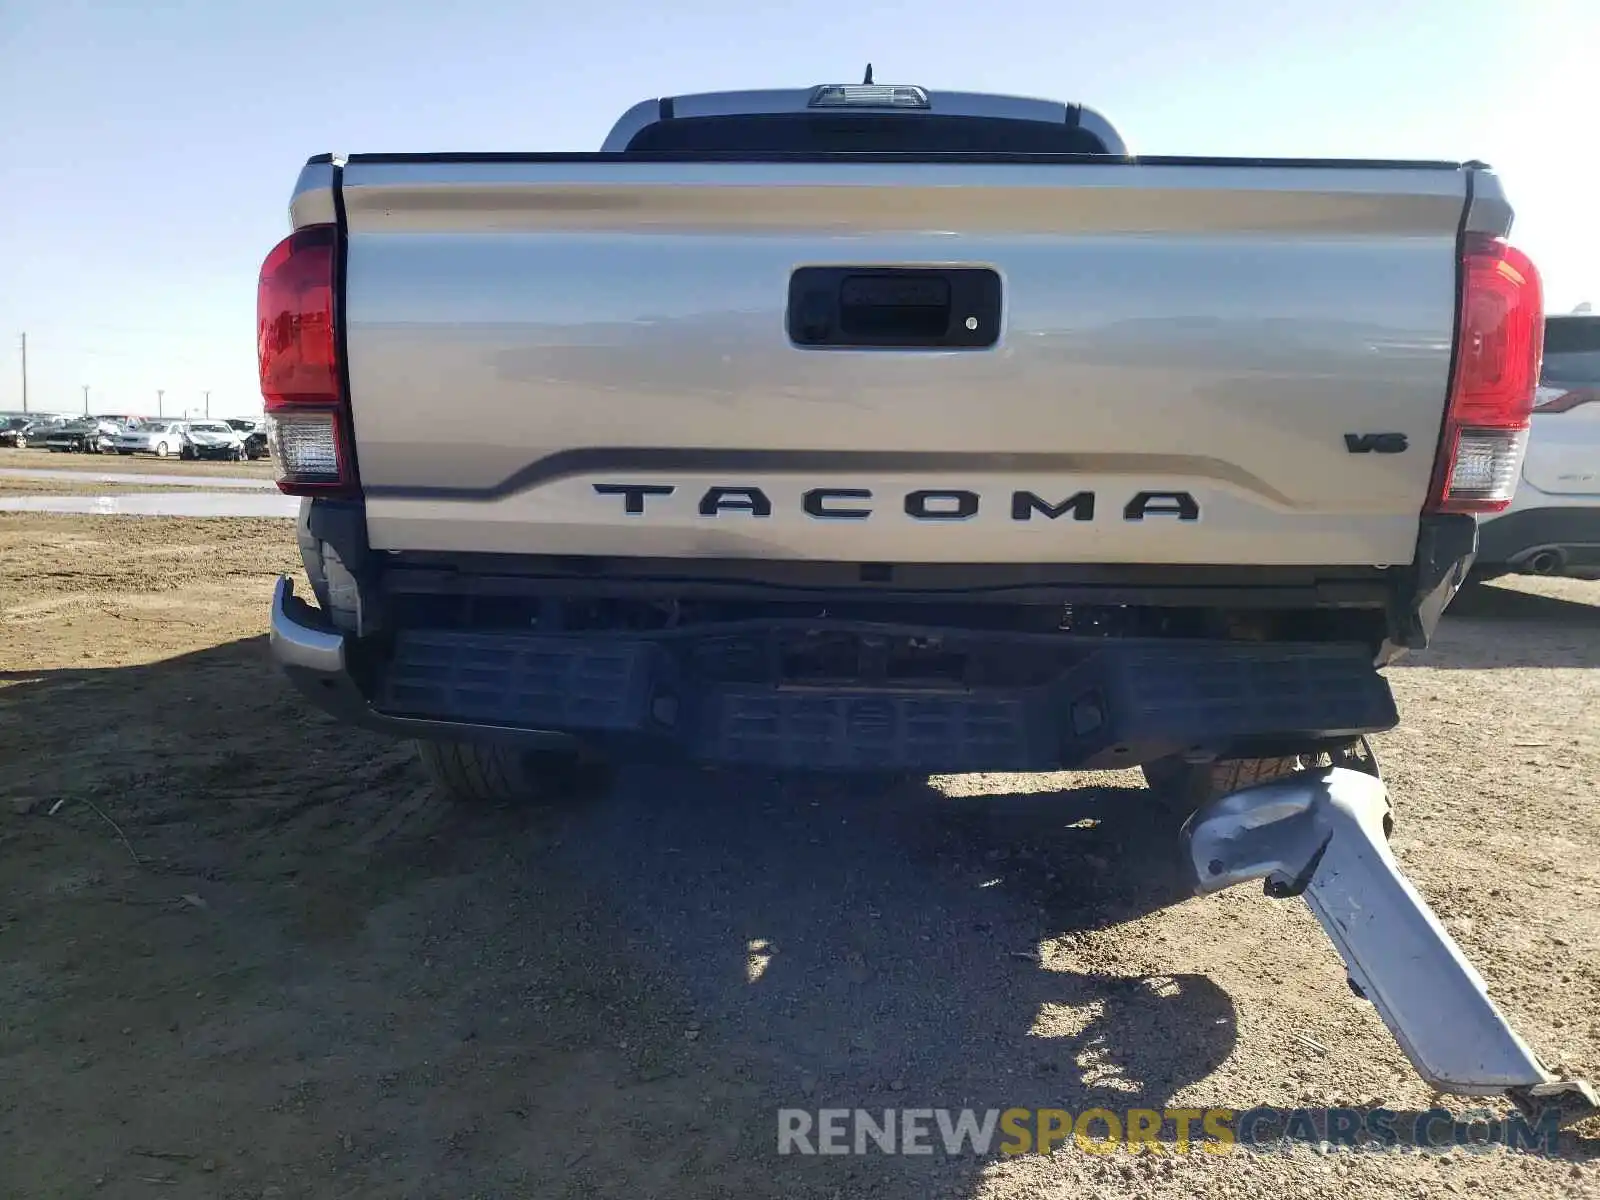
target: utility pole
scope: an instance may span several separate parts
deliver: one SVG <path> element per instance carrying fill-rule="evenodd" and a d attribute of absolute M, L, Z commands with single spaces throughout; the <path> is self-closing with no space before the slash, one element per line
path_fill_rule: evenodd
<path fill-rule="evenodd" d="M 157 389 L 158 405 L 158 417 L 164 416 L 164 407 L 163 403 L 164 395 L 164 389 Z"/>
<path fill-rule="evenodd" d="M 27 336 L 24 331 L 20 336 L 21 358 L 22 404 L 24 413 L 29 412 L 27 356 Z"/>
<path fill-rule="evenodd" d="M 206 389 L 203 393 L 205 400 L 205 417 L 209 420 L 209 401 L 210 391 Z"/>
<path fill-rule="evenodd" d="M 89 395 L 90 389 L 89 385 L 82 385 L 82 389 L 84 396 L 84 414 L 89 416 Z"/>

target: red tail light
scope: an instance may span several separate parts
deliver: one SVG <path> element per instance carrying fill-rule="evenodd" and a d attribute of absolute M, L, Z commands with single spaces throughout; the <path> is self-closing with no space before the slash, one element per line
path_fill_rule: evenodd
<path fill-rule="evenodd" d="M 258 360 L 269 443 L 276 466 L 279 490 L 293 495 L 348 493 L 357 487 L 350 447 L 348 409 L 341 382 L 335 312 L 337 229 L 332 225 L 313 225 L 298 230 L 275 246 L 263 262 L 258 287 Z"/>
<path fill-rule="evenodd" d="M 1457 333 L 1457 357 L 1427 512 L 1486 513 L 1503 511 L 1513 497 L 1526 444 L 1542 356 L 1544 321 L 1541 280 L 1530 258 L 1501 239 L 1468 234 L 1463 250 L 1461 302 Z"/>

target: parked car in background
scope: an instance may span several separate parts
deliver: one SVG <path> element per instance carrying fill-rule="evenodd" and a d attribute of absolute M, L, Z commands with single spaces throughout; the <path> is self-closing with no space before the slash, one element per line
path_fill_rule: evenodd
<path fill-rule="evenodd" d="M 264 419 L 238 418 L 228 418 L 227 423 L 243 439 L 247 458 L 252 460 L 266 457 L 268 453 L 267 438 Z"/>
<path fill-rule="evenodd" d="M 184 446 L 183 421 L 143 420 L 139 425 L 122 428 L 115 440 L 115 449 L 121 454 L 149 453 L 162 457 L 181 454 Z"/>
<path fill-rule="evenodd" d="M 115 421 L 96 417 L 78 419 L 64 423 L 48 431 L 42 444 L 53 452 L 109 453 L 114 451 L 121 428 Z"/>
<path fill-rule="evenodd" d="M 31 418 L 20 416 L 8 416 L 0 419 L 0 445 L 22 448 L 27 446 L 27 431 L 35 424 Z"/>
<path fill-rule="evenodd" d="M 25 412 L 13 410 L 0 411 L 0 422 L 14 418 L 18 418 L 38 423 L 43 426 L 58 425 L 71 421 L 84 419 L 81 415 L 29 411 Z"/>
<path fill-rule="evenodd" d="M 241 460 L 245 457 L 244 439 L 223 420 L 191 420 L 183 423 L 183 445 L 182 458 L 211 458 Z"/>
<path fill-rule="evenodd" d="M 0 418 L 0 444 L 20 449 L 32 444 L 41 444 L 47 433 L 60 426 L 62 422 L 53 418 L 43 418 L 32 415 L 19 415 L 11 414 Z"/>
<path fill-rule="evenodd" d="M 1600 315 L 1572 314 L 1547 317 L 1545 327 L 1544 359 L 1519 486 L 1510 508 L 1482 524 L 1476 574 L 1484 578 L 1515 572 L 1600 579 Z"/>

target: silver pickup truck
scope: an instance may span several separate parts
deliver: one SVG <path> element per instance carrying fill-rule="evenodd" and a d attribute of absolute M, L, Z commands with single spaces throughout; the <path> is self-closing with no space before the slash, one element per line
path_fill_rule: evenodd
<path fill-rule="evenodd" d="M 419 740 L 425 765 L 445 791 L 480 799 L 556 790 L 582 756 L 812 769 L 942 772 L 1143 767 L 1157 796 L 1195 813 L 1185 830 L 1202 891 L 1252 878 L 1318 905 L 1361 986 L 1399 1031 L 1456 979 L 1465 1013 L 1445 1049 L 1401 1041 L 1440 1086 L 1523 1091 L 1551 1082 L 1509 1032 L 1382 844 L 1389 812 L 1363 738 L 1398 719 L 1380 666 L 1426 641 L 1473 559 L 1477 516 L 1510 502 L 1527 436 L 1543 328 L 1538 273 L 1504 238 L 1512 216 L 1497 179 L 1482 163 L 1134 158 L 1106 118 L 1077 104 L 870 84 L 651 99 L 625 112 L 598 153 L 363 154 L 310 159 L 292 196 L 293 233 L 268 254 L 260 279 L 260 369 L 280 487 L 304 497 L 299 536 L 316 607 L 278 583 L 272 641 L 281 664 L 311 699 L 343 719 Z M 1377 948 L 1338 923 L 1357 886 L 1392 890 Z M 1324 827 L 1342 829 L 1342 882 L 1330 885 Z M 1432 954 L 1394 949 L 1393 921 L 1411 929 Z"/>

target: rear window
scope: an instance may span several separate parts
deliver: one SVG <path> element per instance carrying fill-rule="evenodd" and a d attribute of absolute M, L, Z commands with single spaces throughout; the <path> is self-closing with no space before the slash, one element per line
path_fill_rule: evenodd
<path fill-rule="evenodd" d="M 1105 154 L 1107 149 L 1097 136 L 1075 125 L 1011 119 L 904 113 L 846 115 L 809 111 L 794 113 L 672 118 L 653 123 L 636 134 L 626 149 L 631 152 L 724 153 L 1032 153 Z"/>
<path fill-rule="evenodd" d="M 1549 317 L 1546 322 L 1543 368 L 1540 383 L 1547 386 L 1569 385 L 1600 386 L 1600 315 Z"/>

